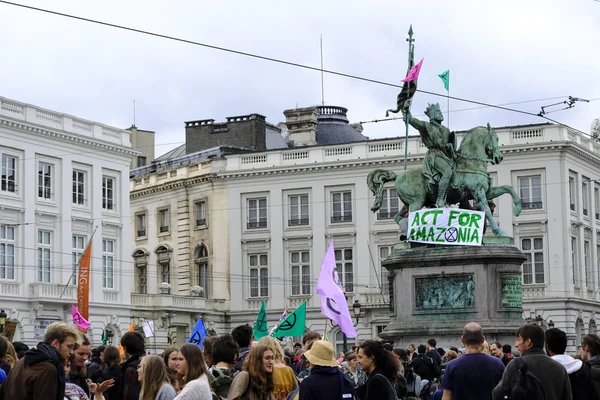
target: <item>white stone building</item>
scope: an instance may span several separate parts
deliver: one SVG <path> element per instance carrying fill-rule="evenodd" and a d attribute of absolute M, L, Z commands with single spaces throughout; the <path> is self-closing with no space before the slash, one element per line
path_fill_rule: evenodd
<path fill-rule="evenodd" d="M 104 329 L 108 328 L 117 340 L 130 324 L 130 292 L 133 282 L 132 244 L 129 220 L 129 168 L 132 157 L 139 154 L 131 148 L 129 132 L 90 121 L 0 97 L 0 155 L 1 159 L 0 214 L 0 303 L 10 319 L 18 322 L 14 339 L 33 345 L 40 341 L 47 325 L 57 320 L 71 321 L 71 304 L 76 302 L 76 278 L 71 279 L 74 269 L 96 227 L 92 249 L 90 303 L 91 337 L 99 344 Z"/>

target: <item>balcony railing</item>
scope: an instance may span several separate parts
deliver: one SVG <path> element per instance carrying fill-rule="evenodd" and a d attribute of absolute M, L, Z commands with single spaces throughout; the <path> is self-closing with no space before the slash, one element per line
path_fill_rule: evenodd
<path fill-rule="evenodd" d="M 147 294 L 131 293 L 131 304 L 134 309 L 157 310 L 188 310 L 205 310 L 226 311 L 228 307 L 227 301 L 219 299 L 209 299 L 192 296 L 184 296 L 168 294 Z"/>
<path fill-rule="evenodd" d="M 142 230 L 137 230 L 137 237 L 145 237 L 146 235 L 146 230 L 144 229 Z"/>
<path fill-rule="evenodd" d="M 77 288 L 70 285 L 65 288 L 65 285 L 38 282 L 29 283 L 30 289 L 30 295 L 32 299 L 46 300 L 51 299 L 54 301 L 59 302 L 68 303 L 76 300 Z"/>
<path fill-rule="evenodd" d="M 522 207 L 523 210 L 540 209 L 544 208 L 543 207 L 543 202 L 541 201 L 537 201 L 539 202 L 523 202 Z"/>
<path fill-rule="evenodd" d="M 196 220 L 196 224 L 197 226 L 201 226 L 206 225 L 206 218 L 201 218 Z"/>
<path fill-rule="evenodd" d="M 259 221 L 257 222 L 248 222 L 247 225 L 247 229 L 263 229 L 267 228 L 267 221 Z"/>
<path fill-rule="evenodd" d="M 309 218 L 301 218 L 297 219 L 291 219 L 288 221 L 288 225 L 291 226 L 304 226 L 309 225 Z"/>
<path fill-rule="evenodd" d="M 160 226 L 159 231 L 161 232 L 159 233 L 164 233 L 169 231 L 169 226 Z"/>
<path fill-rule="evenodd" d="M 333 223 L 337 223 L 352 222 L 352 215 L 339 215 L 335 216 L 332 216 L 331 218 L 331 222 Z"/>
<path fill-rule="evenodd" d="M 380 220 L 386 220 L 393 219 L 397 212 L 382 212 L 380 211 L 377 215 L 377 219 Z"/>

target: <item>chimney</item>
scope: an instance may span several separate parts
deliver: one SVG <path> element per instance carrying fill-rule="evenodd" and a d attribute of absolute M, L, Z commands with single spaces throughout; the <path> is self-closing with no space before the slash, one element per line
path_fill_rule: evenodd
<path fill-rule="evenodd" d="M 287 139 L 294 147 L 315 145 L 317 144 L 316 137 L 317 120 L 318 116 L 317 108 L 313 106 L 314 107 L 299 108 L 286 110 L 283 112 L 286 119 L 285 125 L 287 126 L 288 134 Z"/>

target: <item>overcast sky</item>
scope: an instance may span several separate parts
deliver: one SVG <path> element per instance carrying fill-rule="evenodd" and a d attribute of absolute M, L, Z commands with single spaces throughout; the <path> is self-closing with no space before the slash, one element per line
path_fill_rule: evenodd
<path fill-rule="evenodd" d="M 319 36 L 323 35 L 324 68 L 397 84 L 406 75 L 407 53 L 406 35 L 411 22 L 415 33 L 415 61 L 425 58 L 418 88 L 445 94 L 439 73 L 451 69 L 450 95 L 499 105 L 500 104 L 561 96 L 565 98 L 509 106 L 536 113 L 544 106 L 569 97 L 600 98 L 600 2 L 589 0 L 558 0 L 350 1 L 310 0 L 301 2 L 232 0 L 210 1 L 105 0 L 100 2 L 68 0 L 13 0 L 20 3 L 313 66 L 320 66 Z M 320 73 L 172 41 L 0 4 L 0 96 L 120 127 L 129 127 L 133 121 L 132 102 L 136 99 L 138 128 L 156 131 L 157 156 L 185 141 L 184 121 L 212 118 L 223 122 L 227 116 L 261 113 L 272 123 L 282 122 L 284 109 L 320 104 L 322 98 Z M 395 107 L 398 89 L 351 79 L 325 75 L 325 103 L 347 107 L 351 122 L 384 118 L 386 109 Z M 466 129 L 489 122 L 494 126 L 545 122 L 540 118 L 492 109 L 451 112 L 451 130 Z M 600 117 L 600 101 L 577 104 L 575 108 L 547 115 L 588 133 L 593 119 Z M 364 134 L 372 138 L 404 135 L 402 121 L 364 124 Z M 428 102 L 439 101 L 445 113 L 447 99 L 417 93 L 413 105 L 413 114 L 421 114 Z M 476 105 L 452 100 L 450 110 L 462 110 Z"/>

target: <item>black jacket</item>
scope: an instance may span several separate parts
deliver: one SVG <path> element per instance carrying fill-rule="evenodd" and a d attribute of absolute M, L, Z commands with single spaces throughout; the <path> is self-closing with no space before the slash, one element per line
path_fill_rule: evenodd
<path fill-rule="evenodd" d="M 437 366 L 435 362 L 429 357 L 424 354 L 418 354 L 413 356 L 411 363 L 413 367 L 415 373 L 421 377 L 421 379 L 426 379 L 432 382 L 435 378 L 439 376 L 437 372 Z"/>
<path fill-rule="evenodd" d="M 98 378 L 99 378 L 103 368 L 103 364 L 101 359 L 99 357 L 95 357 L 91 359 L 91 363 L 90 364 L 87 368 L 87 378 L 91 379 L 93 382 L 97 382 Z"/>
<path fill-rule="evenodd" d="M 113 379 L 115 380 L 114 386 L 104 392 L 104 396 L 105 400 L 117 400 L 121 398 L 119 391 L 119 387 L 121 382 L 122 371 L 120 365 L 115 365 L 117 366 L 107 367 L 107 366 L 102 370 L 97 382 L 97 383 L 101 383 L 108 380 Z"/>
<path fill-rule="evenodd" d="M 600 399 L 600 394 L 596 390 L 591 373 L 590 368 L 587 364 L 583 363 L 582 367 L 575 372 L 569 374 L 570 383 L 573 396 L 573 400 L 585 400 Z"/>
<path fill-rule="evenodd" d="M 319 400 L 342 399 L 342 394 L 354 394 L 353 385 L 341 370 L 336 367 L 328 367 L 316 366 L 311 369 L 311 374 L 300 383 L 299 400 Z"/>
<path fill-rule="evenodd" d="M 398 398 L 396 383 L 397 382 L 388 380 L 381 372 L 376 369 L 371 372 L 365 385 L 357 388 L 356 393 L 359 400 L 397 400 Z"/>

